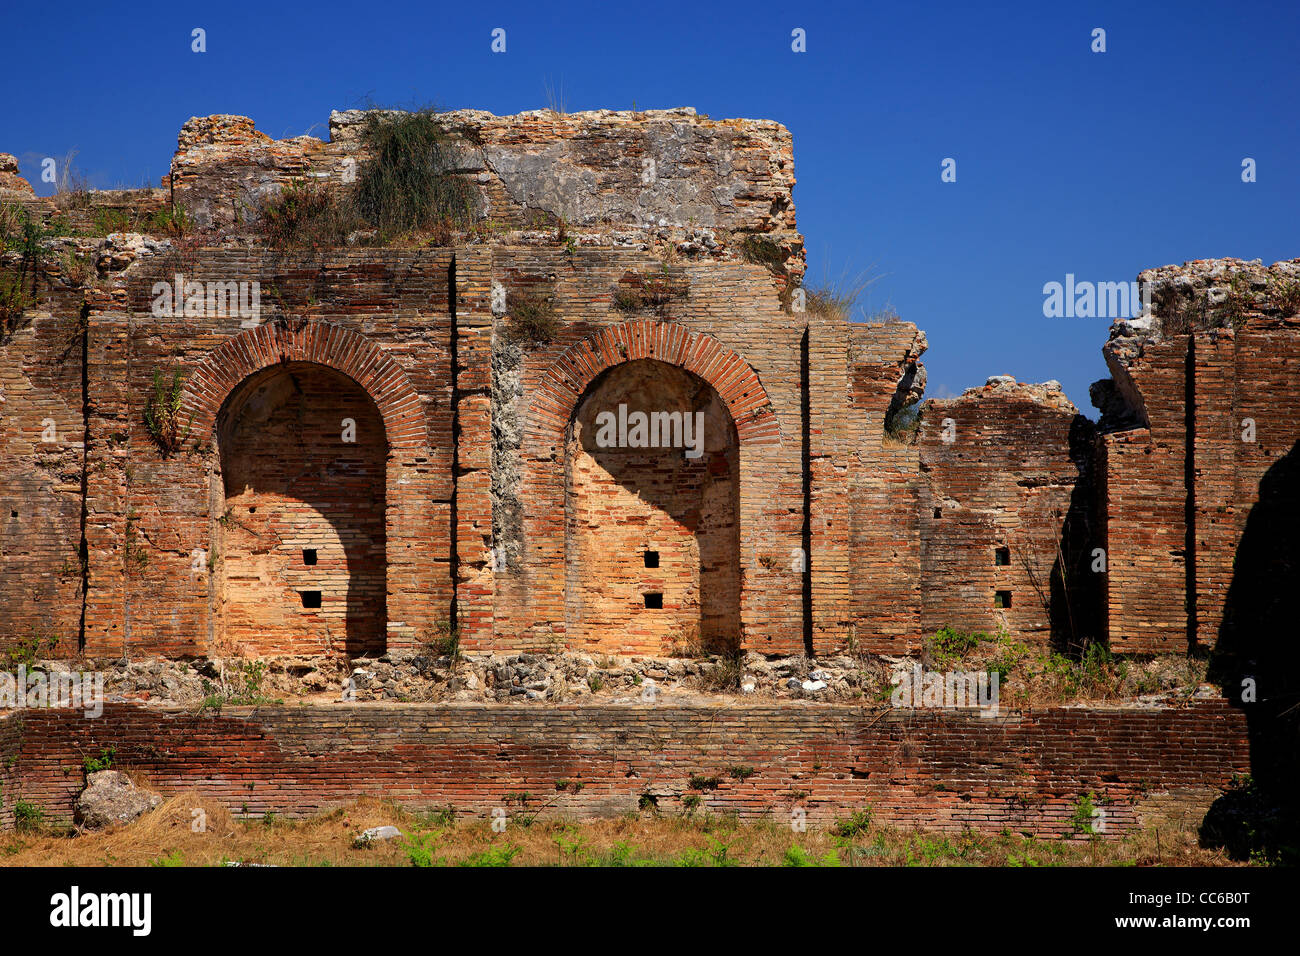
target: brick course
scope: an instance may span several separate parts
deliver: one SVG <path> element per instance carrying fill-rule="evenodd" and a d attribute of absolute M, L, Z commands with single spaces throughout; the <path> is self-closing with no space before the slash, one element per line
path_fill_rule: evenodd
<path fill-rule="evenodd" d="M 691 776 L 719 777 L 719 787 L 701 792 L 701 810 L 788 822 L 792 807 L 802 807 L 815 826 L 870 804 L 882 823 L 940 829 L 1016 830 L 1049 837 L 1067 834 L 1079 799 L 1091 790 L 1107 812 L 1107 836 L 1117 836 L 1134 823 L 1139 801 L 1166 791 L 1203 810 L 1209 794 L 1249 767 L 1244 717 L 1221 702 L 1208 701 L 1177 709 L 1057 708 L 985 718 L 955 711 L 869 711 L 833 705 L 526 707 L 427 705 L 348 705 L 225 709 L 219 716 L 113 704 L 96 720 L 68 711 L 29 711 L 0 718 L 0 752 L 16 758 L 7 772 L 5 815 L 19 796 L 64 819 L 83 783 L 82 757 L 112 746 L 116 765 L 142 771 L 165 794 L 193 789 L 236 810 L 304 815 L 372 793 L 418 807 L 455 806 L 460 812 L 486 817 L 494 807 L 514 808 L 509 795 L 528 791 L 537 806 L 550 802 L 549 815 L 583 818 L 637 811 L 642 794 L 653 796 L 662 812 L 680 812 Z M 735 766 L 754 770 L 742 781 L 728 773 Z M 561 780 L 580 782 L 583 788 L 555 789 Z"/>

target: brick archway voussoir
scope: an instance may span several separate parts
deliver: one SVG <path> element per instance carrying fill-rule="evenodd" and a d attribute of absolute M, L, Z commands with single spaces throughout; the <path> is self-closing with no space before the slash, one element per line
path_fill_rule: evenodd
<path fill-rule="evenodd" d="M 595 378 L 613 366 L 640 359 L 653 359 L 684 368 L 712 385 L 732 416 L 742 446 L 780 445 L 779 427 L 768 396 L 755 370 L 742 357 L 707 334 L 691 331 L 676 323 L 650 320 L 635 320 L 600 329 L 564 351 L 542 375 L 539 391 L 531 405 L 527 432 L 534 440 L 555 440 L 567 427 L 582 395 Z"/>
<path fill-rule="evenodd" d="M 296 330 L 276 323 L 246 330 L 217 346 L 193 369 L 186 382 L 182 403 L 183 413 L 197 434 L 208 435 L 213 431 L 221 408 L 232 391 L 250 376 L 267 368 L 290 362 L 306 362 L 331 368 L 351 378 L 372 398 L 384 422 L 387 440 L 391 448 L 425 449 L 429 446 L 420 399 L 401 367 L 362 334 L 327 322 L 314 322 Z"/>

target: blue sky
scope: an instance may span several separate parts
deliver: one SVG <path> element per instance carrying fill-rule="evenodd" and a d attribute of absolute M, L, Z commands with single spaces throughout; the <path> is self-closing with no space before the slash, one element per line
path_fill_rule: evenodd
<path fill-rule="evenodd" d="M 941 4 L 637 3 L 346 3 L 324 0 L 309 5 L 227 2 L 207 4 L 15 4 L 5 11 L 7 96 L 0 118 L 0 150 L 19 155 L 25 175 L 38 179 L 40 158 L 77 151 L 76 164 L 98 188 L 155 183 L 166 172 L 181 124 L 192 115 L 243 113 L 274 137 L 325 132 L 330 109 L 377 103 L 485 109 L 500 114 L 547 106 L 547 85 L 561 92 L 565 109 L 693 107 L 715 117 L 776 118 L 794 132 L 798 222 L 808 244 L 810 283 L 875 274 L 863 304 L 868 311 L 889 305 L 928 332 L 929 395 L 956 392 L 1003 372 L 1031 382 L 1057 378 L 1081 410 L 1093 416 L 1086 385 L 1106 374 L 1101 354 L 1109 319 L 1043 317 L 1043 284 L 1052 280 L 1129 281 L 1143 268 L 1220 255 L 1272 261 L 1300 256 L 1300 3 L 1250 3 Z M 507 53 L 489 50 L 494 27 L 507 30 Z M 791 52 L 791 30 L 806 30 L 807 53 Z M 957 160 L 957 182 L 940 182 L 940 163 Z M 1092 29 L 1106 29 L 1106 53 L 1091 53 Z M 195 26 L 207 33 L 207 53 L 189 50 Z M 1245 157 L 1257 162 L 1257 182 L 1240 181 Z"/>

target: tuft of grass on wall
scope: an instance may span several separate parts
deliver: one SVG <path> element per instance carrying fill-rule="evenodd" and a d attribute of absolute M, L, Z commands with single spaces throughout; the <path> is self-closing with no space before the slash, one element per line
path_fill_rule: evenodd
<path fill-rule="evenodd" d="M 400 114 L 374 111 L 368 114 L 363 139 L 370 157 L 359 167 L 353 199 L 359 218 L 377 231 L 382 241 L 410 232 L 426 231 L 447 226 L 466 227 L 476 219 L 478 208 L 477 187 L 454 172 L 460 164 L 458 145 L 438 122 L 432 109 Z"/>

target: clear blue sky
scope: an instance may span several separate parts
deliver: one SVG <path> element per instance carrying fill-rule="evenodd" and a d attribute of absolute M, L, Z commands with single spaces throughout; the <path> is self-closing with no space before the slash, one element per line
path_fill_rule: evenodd
<path fill-rule="evenodd" d="M 377 103 L 485 109 L 500 114 L 547 106 L 546 85 L 561 89 L 565 109 L 692 107 L 716 117 L 774 118 L 794 132 L 798 222 L 807 239 L 811 282 L 873 272 L 866 309 L 890 304 L 929 333 L 929 395 L 956 392 L 1003 372 L 1031 382 L 1057 378 L 1080 409 L 1093 416 L 1086 385 L 1106 373 L 1100 354 L 1109 319 L 1043 318 L 1043 283 L 1054 280 L 1129 281 L 1143 268 L 1227 254 L 1270 262 L 1300 256 L 1300 4 L 1236 2 L 955 4 L 627 3 L 365 3 L 322 0 L 316 3 L 9 4 L 4 14 L 7 90 L 0 118 L 0 150 L 19 155 L 25 175 L 38 179 L 39 159 L 77 149 L 76 165 L 99 187 L 141 185 L 166 173 L 180 125 L 191 115 L 243 113 L 276 138 L 310 132 L 325 137 L 329 110 Z M 494 27 L 508 31 L 505 55 L 489 51 Z M 940 182 L 940 162 L 957 159 L 957 183 Z M 193 27 L 206 29 L 207 53 L 190 52 Z M 1258 161 L 1258 182 L 1240 181 L 1244 157 Z M 1106 29 L 1107 53 L 1091 53 L 1091 31 Z M 791 30 L 806 30 L 807 53 L 791 52 Z"/>

